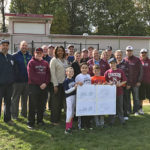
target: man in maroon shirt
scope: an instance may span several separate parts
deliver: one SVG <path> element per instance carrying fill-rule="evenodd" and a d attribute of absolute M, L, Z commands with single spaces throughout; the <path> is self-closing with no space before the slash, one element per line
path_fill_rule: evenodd
<path fill-rule="evenodd" d="M 131 46 L 127 46 L 126 49 L 126 54 L 125 61 L 127 61 L 129 65 L 128 70 L 128 74 L 127 87 L 126 87 L 128 91 L 128 111 L 131 112 L 131 108 L 130 93 L 132 93 L 133 97 L 133 112 L 135 115 L 136 116 L 138 115 L 139 105 L 139 87 L 141 84 L 143 74 L 143 70 L 141 62 L 139 58 L 133 55 L 133 47 Z"/>
<path fill-rule="evenodd" d="M 123 90 L 122 86 L 126 83 L 126 78 L 125 74 L 122 70 L 117 68 L 117 63 L 115 58 L 112 58 L 108 60 L 110 67 L 110 69 L 106 71 L 104 75 L 107 82 L 111 85 L 116 85 L 117 89 L 116 104 L 116 111 L 118 116 L 121 123 L 122 124 L 124 124 L 125 123 L 123 109 Z M 113 125 L 115 120 L 115 116 L 114 115 L 109 117 L 111 117 L 110 123 L 112 124 L 110 125 Z"/>
<path fill-rule="evenodd" d="M 93 58 L 89 60 L 88 61 L 87 63 L 89 67 L 89 73 L 92 77 L 94 75 L 93 70 L 93 66 L 96 65 L 94 64 L 99 65 L 101 72 L 101 76 L 103 76 L 106 70 L 107 71 L 109 68 L 110 70 L 109 64 L 105 61 L 102 59 L 100 59 L 99 51 L 95 49 L 94 51 L 93 49 Z"/>
<path fill-rule="evenodd" d="M 37 112 L 37 124 L 42 125 L 44 124 L 43 120 L 44 102 L 44 101 L 46 97 L 46 88 L 50 81 L 50 71 L 48 63 L 44 60 L 43 59 L 43 49 L 41 48 L 37 48 L 34 53 L 34 57 L 32 58 L 28 64 L 27 69 L 28 75 L 29 93 L 29 107 L 28 124 L 28 128 L 32 129 L 35 123 L 35 115 Z"/>
<path fill-rule="evenodd" d="M 147 49 L 141 49 L 140 54 L 140 58 L 143 68 L 143 77 L 140 88 L 139 89 L 140 108 L 139 111 L 140 114 L 144 114 L 143 110 L 142 109 L 143 100 L 148 99 L 150 100 L 150 60 L 147 55 L 148 52 Z"/>

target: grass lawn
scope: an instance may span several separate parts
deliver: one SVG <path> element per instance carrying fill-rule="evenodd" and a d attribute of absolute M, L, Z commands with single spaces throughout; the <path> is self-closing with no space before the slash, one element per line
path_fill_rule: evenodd
<path fill-rule="evenodd" d="M 10 126 L 4 123 L 2 119 L 0 121 L 0 150 L 150 150 L 150 106 L 146 105 L 144 108 L 145 115 L 135 116 L 131 115 L 130 120 L 128 120 L 126 126 L 121 126 L 117 121 L 114 127 L 109 127 L 102 129 L 96 128 L 92 131 L 88 130 L 82 131 L 75 130 L 72 135 L 64 135 L 65 122 L 65 118 L 61 123 L 61 125 L 55 127 L 50 124 L 49 117 L 45 117 L 44 121 L 47 122 L 45 126 L 41 127 L 35 126 L 37 127 L 33 130 L 28 129 L 26 125 L 27 120 L 23 118 L 20 118 L 19 121 L 14 121 L 16 125 Z"/>

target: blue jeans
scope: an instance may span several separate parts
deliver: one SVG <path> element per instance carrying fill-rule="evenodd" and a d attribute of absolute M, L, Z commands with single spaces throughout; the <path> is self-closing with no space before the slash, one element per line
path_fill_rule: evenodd
<path fill-rule="evenodd" d="M 127 99 L 128 111 L 131 112 L 131 98 L 130 97 L 132 92 L 133 100 L 133 113 L 138 112 L 139 108 L 139 103 L 140 105 L 139 98 L 139 87 L 137 86 L 133 87 L 132 87 L 128 90 L 127 91 Z"/>
<path fill-rule="evenodd" d="M 123 95 L 119 95 L 121 96 L 117 96 L 116 99 L 116 114 L 117 114 L 121 124 L 125 122 L 124 118 L 123 105 Z M 111 115 L 109 117 L 111 125 L 112 124 L 114 124 L 116 115 Z"/>

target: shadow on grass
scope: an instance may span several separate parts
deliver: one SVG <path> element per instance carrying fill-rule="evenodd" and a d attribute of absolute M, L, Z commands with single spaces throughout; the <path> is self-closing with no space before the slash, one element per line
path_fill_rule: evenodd
<path fill-rule="evenodd" d="M 27 128 L 27 126 L 24 120 L 23 119 L 18 121 L 21 121 L 19 122 L 17 121 L 13 124 L 15 125 L 9 125 L 5 123 L 0 124 L 0 128 L 8 133 L 9 133 L 9 136 L 13 135 L 12 136 L 21 140 L 22 140 L 24 144 L 24 142 L 29 144 L 31 148 L 30 148 L 31 150 L 38 149 L 39 147 L 39 143 L 43 143 L 47 140 L 49 139 L 49 140 L 53 138 L 51 134 L 47 131 L 47 132 L 42 132 L 42 130 L 44 131 L 44 128 L 43 127 L 39 128 L 40 127 L 34 127 L 36 128 L 32 130 Z"/>
<path fill-rule="evenodd" d="M 0 128 L 5 131 L 3 137 L 2 135 L 2 139 L 4 137 L 6 132 L 8 132 L 10 136 L 14 136 L 14 138 L 22 140 L 22 144 L 26 144 L 27 142 L 29 146 L 31 147 L 27 149 L 23 148 L 26 150 L 30 149 L 33 150 L 69 150 L 78 150 L 82 149 L 87 150 L 93 149 L 91 150 L 121 150 L 132 149 L 130 150 L 136 149 L 134 150 L 144 149 L 148 150 L 149 147 L 150 149 L 149 140 L 150 131 L 149 133 L 150 115 L 149 116 L 150 108 L 150 107 L 144 107 L 146 113 L 143 115 L 137 116 L 131 115 L 129 120 L 127 122 L 127 126 L 121 126 L 117 118 L 115 124 L 112 128 L 108 126 L 108 127 L 104 129 L 96 128 L 95 127 L 93 131 L 88 130 L 82 131 L 78 131 L 77 128 L 77 122 L 74 123 L 76 129 L 71 136 L 68 136 L 64 134 L 65 126 L 65 117 L 63 114 L 62 119 L 62 120 L 59 126 L 52 126 L 49 120 L 49 116 L 45 116 L 44 118 L 45 124 L 46 122 L 45 126 L 37 126 L 36 125 L 35 130 L 30 130 L 28 129 L 26 124 L 27 120 L 21 117 L 19 121 L 15 121 L 16 124 L 13 126 L 8 126 L 8 125 L 4 123 L 0 123 Z M 109 121 L 107 116 L 105 120 L 108 125 Z M 17 145 L 16 139 L 13 145 Z M 9 136 L 8 138 L 7 142 L 9 140 Z M 17 149 L 16 147 L 13 149 Z"/>

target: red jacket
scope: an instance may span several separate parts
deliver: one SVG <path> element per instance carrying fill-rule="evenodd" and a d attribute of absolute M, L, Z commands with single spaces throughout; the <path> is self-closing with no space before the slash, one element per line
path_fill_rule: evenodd
<path fill-rule="evenodd" d="M 130 56 L 132 57 L 125 57 L 125 61 L 127 61 L 129 65 L 127 66 L 129 66 L 128 70 L 128 74 L 127 85 L 133 86 L 137 86 L 136 85 L 137 82 L 141 82 L 142 81 L 143 73 L 143 68 L 141 62 L 139 58 L 135 56 Z"/>
<path fill-rule="evenodd" d="M 143 77 L 142 81 L 143 83 L 147 83 L 150 84 L 150 59 L 147 57 L 144 61 L 141 57 L 140 59 L 143 67 Z"/>
<path fill-rule="evenodd" d="M 109 69 L 110 69 L 110 67 L 108 63 L 102 59 L 100 59 L 99 62 L 101 74 L 99 75 L 103 76 L 105 72 Z M 86 63 L 89 65 L 89 73 L 92 77 L 94 75 L 93 71 L 93 67 L 95 63 L 94 62 L 95 60 L 93 58 L 91 59 Z"/>
<path fill-rule="evenodd" d="M 50 71 L 48 63 L 44 60 L 42 60 L 40 61 L 34 58 L 32 58 L 29 62 L 27 67 L 28 77 L 28 84 L 32 84 L 39 85 L 39 86 L 44 83 L 46 83 L 48 86 L 48 84 L 50 81 Z"/>

